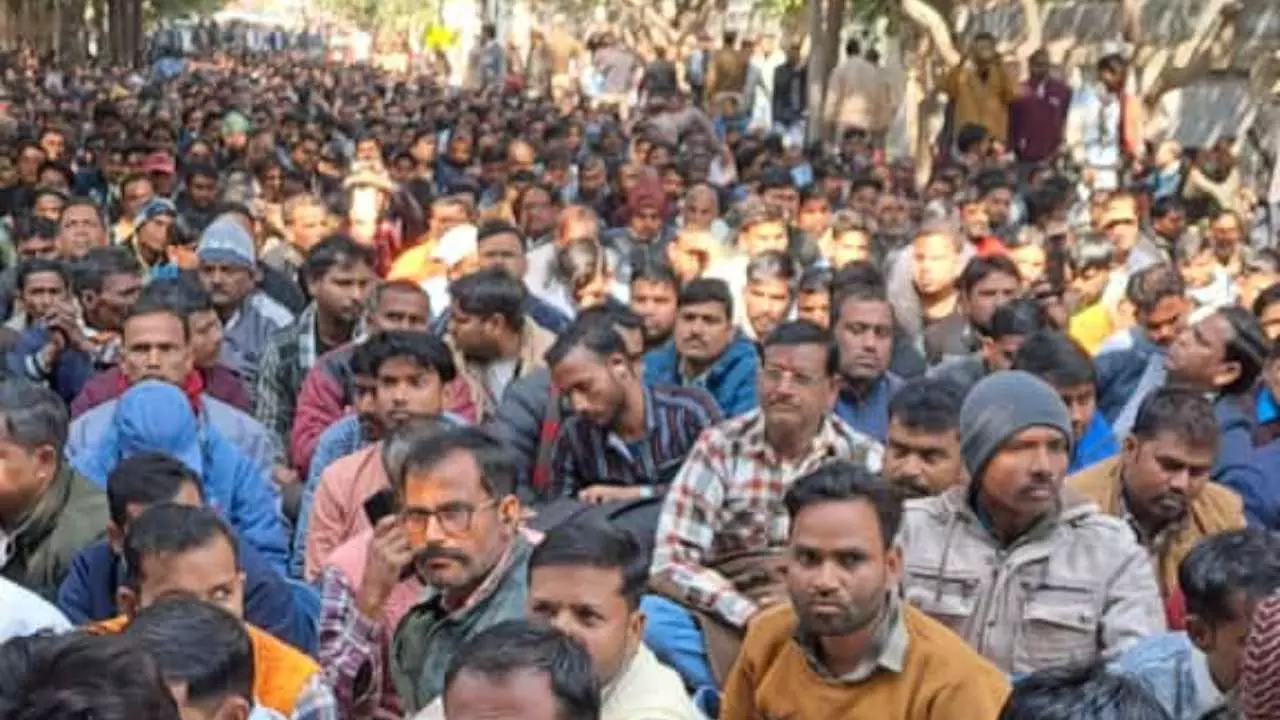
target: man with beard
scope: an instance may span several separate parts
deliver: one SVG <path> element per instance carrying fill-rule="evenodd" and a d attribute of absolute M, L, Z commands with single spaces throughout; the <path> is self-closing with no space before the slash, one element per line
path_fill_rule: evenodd
<path fill-rule="evenodd" d="M 423 332 L 390 330 L 370 338 L 357 351 L 367 355 L 374 382 L 373 404 L 378 426 L 386 434 L 420 418 L 442 416 L 443 387 L 455 378 L 456 367 L 447 347 L 438 339 Z M 336 461 L 322 472 L 309 509 L 305 577 L 315 578 L 330 552 L 346 540 L 369 527 L 369 521 L 362 507 L 368 498 L 388 486 L 387 470 L 381 461 L 382 443 L 374 443 Z"/>
<path fill-rule="evenodd" d="M 1178 568 L 1191 548 L 1205 537 L 1245 526 L 1242 501 L 1235 492 L 1209 480 L 1220 441 L 1210 402 L 1195 390 L 1164 388 L 1145 399 L 1129 436 L 1125 438 L 1121 454 L 1067 478 L 1067 487 L 1096 502 L 1102 512 L 1127 520 L 1138 540 L 1150 553 L 1165 602 L 1171 627 L 1180 627 L 1181 599 L 1178 595 Z"/>
<path fill-rule="evenodd" d="M 904 381 L 888 370 L 892 351 L 894 328 L 892 310 L 882 285 L 852 285 L 835 300 L 836 315 L 831 329 L 839 352 L 841 387 L 835 409 L 837 415 L 855 429 L 881 442 L 885 441 L 888 421 L 888 408 L 891 400 Z"/>
<path fill-rule="evenodd" d="M 908 602 L 951 628 L 1006 674 L 1024 673 L 1068 663 L 1089 663 L 1118 653 L 1139 639 L 1166 628 L 1158 589 L 1148 554 L 1121 520 L 1101 514 L 1095 504 L 1063 491 L 1072 435 L 1069 414 L 1054 389 L 1029 373 L 1005 370 L 986 377 L 968 393 L 960 413 L 961 446 L 971 483 L 932 497 L 907 502 L 899 541 L 904 553 L 904 596 Z"/>
<path fill-rule="evenodd" d="M 658 497 L 663 494 L 703 429 L 722 420 L 714 398 L 701 388 L 670 386 L 646 387 L 621 337 L 612 327 L 593 322 L 575 322 L 556 341 L 545 355 L 553 383 L 574 413 L 562 423 L 552 449 L 552 487 L 549 494 L 554 498 L 574 498 L 590 504 Z"/>
<path fill-rule="evenodd" d="M 864 466 L 841 459 L 810 472 L 792 485 L 784 500 L 791 525 L 784 563 L 787 592 L 791 602 L 765 612 L 751 623 L 741 654 L 727 682 L 720 717 L 817 717 L 836 712 L 842 717 L 873 717 L 900 720 L 953 720 L 995 717 L 1010 691 L 1007 678 L 935 619 L 902 601 L 898 586 L 903 570 L 902 550 L 893 543 L 902 517 L 902 502 L 892 488 Z"/>
<path fill-rule="evenodd" d="M 461 646 L 481 631 L 504 620 L 524 617 L 528 561 L 532 547 L 517 531 L 522 510 L 515 493 L 516 468 L 500 443 L 476 428 L 460 428 L 432 435 L 413 445 L 392 477 L 396 511 L 375 524 L 362 577 L 354 594 L 338 595 L 321 610 L 323 630 L 318 656 L 336 690 L 344 717 L 370 717 L 383 712 L 397 718 L 421 710 L 442 694 L 447 666 Z M 407 573 L 417 575 L 429 589 L 407 612 L 392 635 L 379 619 L 385 599 Z"/>
<path fill-rule="evenodd" d="M 918 378 L 904 385 L 894 396 L 888 407 L 888 426 L 883 475 L 906 498 L 925 497 L 939 494 L 966 481 L 960 442 L 959 417 L 964 396 L 961 388 L 945 380 Z"/>
<path fill-rule="evenodd" d="M 670 340 L 676 324 L 679 284 L 673 270 L 662 261 L 646 256 L 643 261 L 634 265 L 630 285 L 630 309 L 643 320 L 644 348 L 646 352 L 656 349 Z"/>

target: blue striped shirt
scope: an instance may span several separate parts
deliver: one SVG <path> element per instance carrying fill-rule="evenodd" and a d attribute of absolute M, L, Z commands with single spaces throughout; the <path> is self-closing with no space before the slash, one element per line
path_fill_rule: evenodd
<path fill-rule="evenodd" d="M 664 385 L 644 388 L 646 435 L 640 441 L 629 444 L 607 427 L 601 427 L 580 416 L 571 416 L 561 425 L 552 449 L 550 498 L 570 498 L 586 487 L 596 484 L 627 486 L 665 486 L 673 479 L 688 453 L 704 429 L 719 422 L 722 416 L 714 398 L 701 388 Z"/>

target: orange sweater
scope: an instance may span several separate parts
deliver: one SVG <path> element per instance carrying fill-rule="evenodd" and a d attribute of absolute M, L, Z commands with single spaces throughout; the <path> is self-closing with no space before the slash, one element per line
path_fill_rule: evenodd
<path fill-rule="evenodd" d="M 296 700 L 309 679 L 320 670 L 317 663 L 304 654 L 266 632 L 246 623 L 245 627 L 249 634 L 253 648 L 255 673 L 253 690 L 256 702 L 287 717 L 291 716 Z M 129 619 L 123 615 L 91 625 L 89 631 L 103 634 L 120 632 L 127 626 Z"/>
<path fill-rule="evenodd" d="M 880 669 L 862 682 L 843 683 L 826 679 L 814 671 L 793 638 L 797 619 L 790 606 L 777 608 L 752 623 L 738 659 L 725 685 L 721 717 L 733 720 L 761 720 L 765 718 L 803 718 L 807 720 L 844 720 L 848 718 L 891 718 L 895 720 L 995 720 L 1010 690 L 1007 678 L 948 629 L 903 602 L 903 615 L 909 639 L 902 673 Z"/>

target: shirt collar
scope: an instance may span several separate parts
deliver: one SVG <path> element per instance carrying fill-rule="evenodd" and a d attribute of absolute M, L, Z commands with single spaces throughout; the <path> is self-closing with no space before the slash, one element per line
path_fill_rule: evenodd
<path fill-rule="evenodd" d="M 807 451 L 801 456 L 789 461 L 779 458 L 777 453 L 767 440 L 765 432 L 766 419 L 762 410 L 756 410 L 754 419 L 746 425 L 744 437 L 744 452 L 760 458 L 773 465 L 791 464 L 798 465 L 813 457 L 831 454 L 838 442 L 836 429 L 830 413 L 825 416 L 821 426 L 810 443 Z"/>
<path fill-rule="evenodd" d="M 885 608 L 880 618 L 866 656 L 862 658 L 854 669 L 840 676 L 834 676 L 819 658 L 818 638 L 808 634 L 799 623 L 793 636 L 814 671 L 826 679 L 851 684 L 867 680 L 879 669 L 899 673 L 903 671 L 909 640 L 902 607 L 896 590 L 888 590 Z"/>
<path fill-rule="evenodd" d="M 655 402 L 654 394 L 650 385 L 642 385 L 642 398 L 644 410 L 644 424 L 646 433 L 645 438 L 652 437 L 658 430 L 658 413 L 654 410 Z M 612 444 L 629 456 L 630 452 L 628 441 L 621 437 L 610 427 L 605 430 L 606 443 Z"/>

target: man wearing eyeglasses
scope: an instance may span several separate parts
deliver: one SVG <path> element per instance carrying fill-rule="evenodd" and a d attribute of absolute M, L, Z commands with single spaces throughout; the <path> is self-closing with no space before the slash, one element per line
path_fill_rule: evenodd
<path fill-rule="evenodd" d="M 401 717 L 423 709 L 442 693 L 447 667 L 458 648 L 483 630 L 502 621 L 524 617 L 527 566 L 532 546 L 517 531 L 522 508 L 515 495 L 516 467 L 501 443 L 476 428 L 458 428 L 431 435 L 412 445 L 390 479 L 398 510 L 375 524 L 367 561 L 353 597 L 322 608 L 319 659 L 339 699 L 343 717 Z M 381 620 L 383 604 L 404 575 L 416 574 L 428 589 L 423 599 L 408 610 L 392 634 Z"/>

